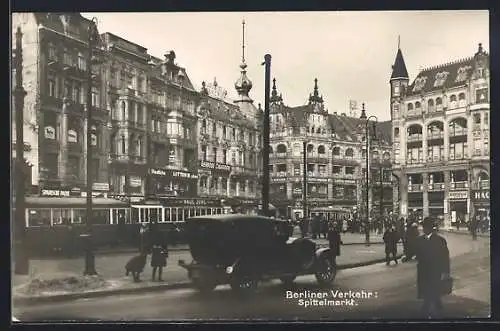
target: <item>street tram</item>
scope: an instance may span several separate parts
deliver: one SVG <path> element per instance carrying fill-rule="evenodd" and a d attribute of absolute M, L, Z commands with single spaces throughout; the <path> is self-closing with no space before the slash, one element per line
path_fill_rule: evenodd
<path fill-rule="evenodd" d="M 354 212 L 350 209 L 335 207 L 314 207 L 309 210 L 311 216 L 315 216 L 317 215 L 324 218 L 329 221 L 335 221 L 346 220 L 352 217 L 353 213 Z"/>

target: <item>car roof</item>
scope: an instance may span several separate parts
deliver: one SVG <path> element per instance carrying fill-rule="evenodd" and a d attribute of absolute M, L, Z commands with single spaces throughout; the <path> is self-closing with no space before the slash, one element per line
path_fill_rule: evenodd
<path fill-rule="evenodd" d="M 219 215 L 211 215 L 197 216 L 187 219 L 188 222 L 206 221 L 223 222 L 227 222 L 250 221 L 255 221 L 260 220 L 260 221 L 283 222 L 287 222 L 281 220 L 275 219 L 268 217 L 258 215 L 236 214 L 221 214 Z"/>

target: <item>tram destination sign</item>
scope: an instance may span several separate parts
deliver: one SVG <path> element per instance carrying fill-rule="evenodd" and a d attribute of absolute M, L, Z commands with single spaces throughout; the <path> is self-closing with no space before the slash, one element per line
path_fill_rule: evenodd
<path fill-rule="evenodd" d="M 164 206 L 170 206 L 172 207 L 177 206 L 181 206 L 185 207 L 186 206 L 199 207 L 203 206 L 212 207 L 220 207 L 221 203 L 220 199 L 211 199 L 189 198 L 163 198 L 165 199 L 161 199 Z"/>

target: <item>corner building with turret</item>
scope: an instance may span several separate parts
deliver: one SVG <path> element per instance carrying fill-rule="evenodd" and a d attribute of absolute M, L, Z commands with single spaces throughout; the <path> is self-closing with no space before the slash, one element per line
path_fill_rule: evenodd
<path fill-rule="evenodd" d="M 441 220 L 441 225 L 448 227 L 457 222 L 466 223 L 474 214 L 489 218 L 490 138 L 489 115 L 490 111 L 489 96 L 490 81 L 489 56 L 480 43 L 477 52 L 471 57 L 421 70 L 411 84 L 401 49 L 398 49 L 390 80 L 393 153 L 393 173 L 399 180 L 399 190 L 395 190 L 395 201 L 401 201 L 395 205 L 399 214 L 405 217 L 414 214 L 420 217 L 433 216 Z"/>

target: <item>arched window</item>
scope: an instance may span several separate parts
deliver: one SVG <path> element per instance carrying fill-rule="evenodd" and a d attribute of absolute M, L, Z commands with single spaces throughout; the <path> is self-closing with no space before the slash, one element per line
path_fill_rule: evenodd
<path fill-rule="evenodd" d="M 407 106 L 407 110 L 410 111 L 414 110 L 412 109 L 414 108 L 412 103 L 409 103 Z"/>
<path fill-rule="evenodd" d="M 449 99 L 450 101 L 450 109 L 452 109 L 456 108 L 457 104 L 457 99 L 456 95 L 451 95 Z"/>
<path fill-rule="evenodd" d="M 279 144 L 277 147 L 277 153 L 286 153 L 287 149 L 285 145 L 283 144 Z"/>
<path fill-rule="evenodd" d="M 317 134 L 320 134 L 321 132 L 321 128 L 317 128 L 316 131 Z"/>
<path fill-rule="evenodd" d="M 353 154 L 353 150 L 352 148 L 348 148 L 345 152 L 345 156 L 351 158 L 352 158 L 354 153 Z"/>
<path fill-rule="evenodd" d="M 421 103 L 417 101 L 415 104 L 415 109 L 417 110 L 421 108 Z"/>
<path fill-rule="evenodd" d="M 465 93 L 460 93 L 459 96 L 459 107 L 465 107 L 466 105 L 466 97 Z"/>
<path fill-rule="evenodd" d="M 311 144 L 310 143 L 307 147 L 307 153 L 312 153 L 314 148 L 315 147 Z"/>
<path fill-rule="evenodd" d="M 325 147 L 322 145 L 321 144 L 318 148 L 318 154 L 325 154 Z"/>
<path fill-rule="evenodd" d="M 400 137 L 399 136 L 400 131 L 399 128 L 395 128 L 394 131 L 394 137 L 396 138 Z"/>
<path fill-rule="evenodd" d="M 460 93 L 459 96 L 459 100 L 465 100 L 465 93 Z"/>
<path fill-rule="evenodd" d="M 434 101 L 433 99 L 429 99 L 428 102 L 428 106 L 429 110 L 432 110 L 434 107 Z"/>
<path fill-rule="evenodd" d="M 123 101 L 121 103 L 121 118 L 122 120 L 126 120 L 126 103 L 127 102 Z"/>
<path fill-rule="evenodd" d="M 340 147 L 334 147 L 332 153 L 332 154 L 337 156 L 340 155 Z"/>
<path fill-rule="evenodd" d="M 126 154 L 126 140 L 125 135 L 121 135 L 121 152 L 122 154 Z"/>

